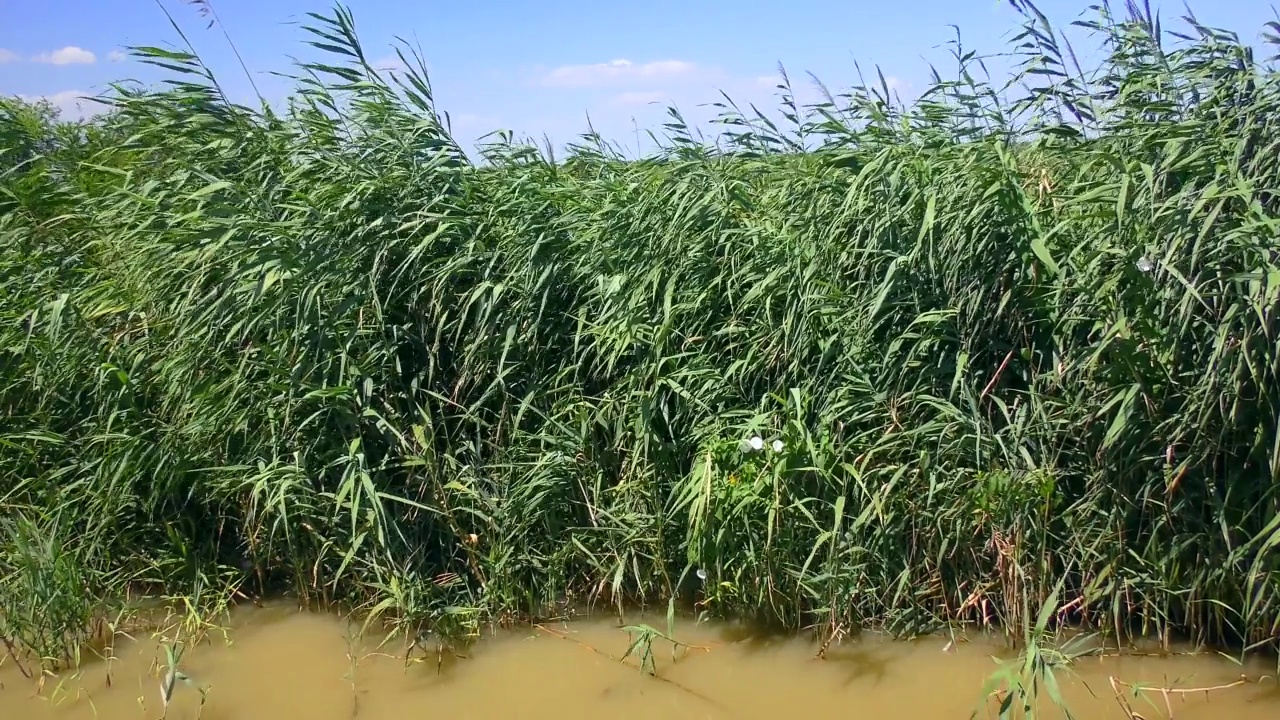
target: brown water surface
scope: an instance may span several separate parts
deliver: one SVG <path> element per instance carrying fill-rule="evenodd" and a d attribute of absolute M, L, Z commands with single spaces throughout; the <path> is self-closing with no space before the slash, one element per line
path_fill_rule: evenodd
<path fill-rule="evenodd" d="M 680 652 L 673 663 L 670 645 L 659 639 L 654 645 L 657 678 L 618 661 L 630 642 L 615 620 L 594 620 L 506 631 L 471 648 L 461 660 L 449 654 L 439 670 L 434 651 L 406 666 L 401 644 L 393 649 L 349 642 L 355 628 L 339 618 L 275 608 L 236 611 L 228 645 L 220 639 L 192 648 L 182 660 L 183 670 L 208 691 L 204 706 L 196 688 L 178 685 L 167 718 L 221 720 L 337 720 L 423 717 L 514 718 L 805 718 L 854 717 L 967 718 L 978 705 L 983 682 L 996 666 L 991 656 L 1012 657 L 999 643 L 979 638 L 947 648 L 946 637 L 899 643 L 867 634 L 830 649 L 825 660 L 815 659 L 815 645 L 802 639 L 745 639 L 731 627 L 677 623 L 676 637 L 701 649 Z M 1144 718 L 1212 719 L 1255 720 L 1280 718 L 1280 693 L 1273 678 L 1275 664 L 1241 665 L 1210 654 L 1163 657 L 1092 657 L 1081 660 L 1059 682 L 1076 718 L 1125 720 L 1109 679 L 1179 689 L 1228 685 L 1246 675 L 1246 683 L 1207 692 L 1164 694 L 1152 690 L 1130 704 Z M 40 690 L 9 662 L 0 667 L 0 719 L 83 718 L 134 720 L 161 717 L 158 662 L 164 663 L 164 651 L 146 635 L 118 643 L 115 661 L 88 663 L 76 674 L 47 679 Z"/>

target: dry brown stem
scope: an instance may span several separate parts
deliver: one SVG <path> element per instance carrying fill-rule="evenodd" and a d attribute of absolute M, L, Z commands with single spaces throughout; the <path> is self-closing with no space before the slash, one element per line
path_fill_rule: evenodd
<path fill-rule="evenodd" d="M 1135 697 L 1144 692 L 1155 692 L 1160 693 L 1164 701 L 1169 719 L 1174 716 L 1170 698 L 1175 695 L 1182 696 L 1201 693 L 1207 694 L 1212 691 L 1223 690 L 1241 686 L 1247 682 L 1247 678 L 1242 675 L 1238 680 L 1229 683 L 1211 686 L 1192 688 L 1176 688 L 1144 686 L 1127 683 L 1118 679 L 1114 676 L 1109 676 L 1109 680 L 1117 701 L 1131 720 L 1145 720 L 1143 716 L 1134 711 L 1121 690 L 1122 687 L 1131 690 Z"/>

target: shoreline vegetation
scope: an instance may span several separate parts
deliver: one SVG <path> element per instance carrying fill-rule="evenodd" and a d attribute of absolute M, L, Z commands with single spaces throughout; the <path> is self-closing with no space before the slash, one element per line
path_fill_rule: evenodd
<path fill-rule="evenodd" d="M 883 78 L 802 108 L 783 73 L 780 121 L 723 103 L 718 143 L 701 142 L 672 108 L 660 152 L 631 161 L 589 133 L 561 160 L 500 134 L 473 163 L 441 122 L 421 58 L 404 48 L 401 72 L 371 67 L 346 8 L 309 16 L 308 37 L 330 60 L 299 65 L 287 111 L 229 104 L 215 76 L 193 53 L 138 46 L 132 55 L 171 73 L 164 89 L 114 88 L 110 111 L 85 123 L 57 123 L 47 107 L 0 99 L 0 633 L 11 659 L 29 654 L 56 668 L 76 659 L 99 623 L 141 594 L 176 604 L 195 628 L 239 597 L 291 594 L 310 606 L 345 605 L 403 637 L 468 638 L 483 625 L 552 618 L 566 605 L 679 608 L 815 635 L 822 648 L 863 627 L 909 636 L 975 626 L 1003 631 L 1024 652 L 1019 671 L 1068 665 L 1070 652 L 1046 644 L 1058 628 L 1087 628 L 1113 648 L 1144 635 L 1248 652 L 1276 652 L 1280 628 L 1280 81 L 1249 44 L 1186 16 L 1172 31 L 1145 5 L 1094 9 L 1078 22 L 1105 51 L 1097 67 L 1086 67 L 1034 5 L 1016 0 L 1026 22 L 1011 44 L 1023 63 L 1008 81 L 983 80 L 982 56 L 954 42 L 955 65 L 909 106 L 893 100 Z M 1280 47 L 1280 24 L 1268 24 L 1267 48 Z"/>

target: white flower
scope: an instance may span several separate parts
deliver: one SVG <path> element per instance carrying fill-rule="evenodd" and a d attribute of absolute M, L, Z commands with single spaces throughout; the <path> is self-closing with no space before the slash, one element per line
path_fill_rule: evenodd
<path fill-rule="evenodd" d="M 763 449 L 764 445 L 763 439 L 758 436 L 752 436 L 749 441 L 749 445 L 753 451 L 759 451 Z"/>
<path fill-rule="evenodd" d="M 752 449 L 751 443 L 748 440 L 744 439 L 739 442 L 738 446 L 740 451 L 744 454 L 750 453 Z"/>
<path fill-rule="evenodd" d="M 1150 273 L 1154 268 L 1154 263 L 1145 255 L 1139 259 L 1136 264 L 1139 270 L 1144 273 Z"/>
<path fill-rule="evenodd" d="M 772 450 L 776 453 L 780 453 L 784 450 L 785 444 L 779 439 L 775 439 L 772 444 Z"/>
<path fill-rule="evenodd" d="M 707 577 L 707 573 L 706 573 L 705 569 L 699 568 L 696 571 L 696 575 L 700 580 L 705 581 Z"/>

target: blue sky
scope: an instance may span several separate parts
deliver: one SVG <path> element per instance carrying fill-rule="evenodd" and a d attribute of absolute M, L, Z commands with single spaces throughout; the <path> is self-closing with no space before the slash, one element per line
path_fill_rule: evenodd
<path fill-rule="evenodd" d="M 693 119 L 710 117 L 698 104 L 718 100 L 721 89 L 739 101 L 773 105 L 776 63 L 784 63 L 802 100 L 817 99 L 805 72 L 812 72 L 835 91 L 856 83 L 855 60 L 868 72 L 877 64 L 906 99 L 926 85 L 930 62 L 947 68 L 950 24 L 959 25 L 966 46 L 985 52 L 1000 52 L 1020 19 L 1005 0 L 921 0 L 863 3 L 834 0 L 739 1 L 654 0 L 641 4 L 557 0 L 466 2 L 402 2 L 349 0 L 367 55 L 390 60 L 392 39 L 398 34 L 419 45 L 427 59 L 439 106 L 451 114 L 456 136 L 466 144 L 487 131 L 504 128 L 522 135 L 549 135 L 558 146 L 586 129 L 587 112 L 602 134 L 635 148 L 638 140 L 635 128 L 657 128 L 664 119 L 663 103 L 674 102 Z M 154 0 L 0 0 L 0 95 L 46 96 L 71 115 L 86 111 L 90 104 L 77 105 L 76 96 L 100 92 L 110 80 L 155 80 L 159 72 L 121 55 L 125 45 L 176 45 L 181 41 Z M 308 11 L 328 13 L 329 0 L 210 0 L 266 99 L 277 103 L 288 94 L 288 83 L 268 73 L 289 70 L 290 56 L 315 58 L 299 25 Z M 184 1 L 161 0 L 234 97 L 249 102 L 254 96 L 224 37 Z M 1203 23 L 1233 30 L 1254 43 L 1273 12 L 1263 0 L 1193 0 L 1191 5 Z M 1089 0 L 1042 0 L 1038 6 L 1062 28 L 1088 8 Z M 1181 0 L 1156 4 L 1167 24 L 1182 14 Z"/>

